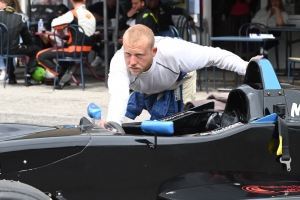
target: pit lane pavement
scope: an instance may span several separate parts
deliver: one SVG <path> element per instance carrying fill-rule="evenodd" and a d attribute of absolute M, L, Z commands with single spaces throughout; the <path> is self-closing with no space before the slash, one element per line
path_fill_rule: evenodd
<path fill-rule="evenodd" d="M 5 89 L 3 86 L 3 82 L 0 82 L 0 123 L 23 123 L 28 124 L 53 125 L 77 125 L 82 116 L 88 117 L 87 112 L 87 106 L 93 102 L 102 108 L 102 115 L 104 119 L 106 117 L 109 99 L 109 94 L 104 82 L 101 82 L 90 75 L 88 71 L 85 72 L 86 89 L 82 92 L 81 85 L 77 86 L 71 80 L 71 86 L 67 86 L 62 90 L 53 91 L 52 86 L 44 85 L 45 84 L 27 87 L 24 86 L 24 81 L 22 76 L 24 72 L 22 68 L 17 68 L 16 72 L 18 84 L 14 85 L 7 84 Z M 204 73 L 202 73 L 202 92 L 197 87 L 196 99 L 205 99 L 208 95 L 205 91 L 205 84 L 203 80 Z M 230 72 L 226 72 L 226 80 L 227 88 L 232 88 L 234 83 L 234 74 Z M 141 121 L 150 118 L 146 110 L 134 121 Z M 213 83 L 209 81 L 209 92 L 217 92 L 217 89 L 213 88 Z M 216 88 L 223 87 L 223 83 L 220 78 L 217 82 Z M 221 71 L 217 71 L 216 77 L 221 77 L 222 77 Z M 98 74 L 104 73 L 104 69 L 98 69 Z M 285 83 L 286 76 L 279 79 Z M 125 122 L 131 122 L 133 121 L 125 117 Z M 211 81 L 213 73 L 209 72 L 210 79 Z M 80 81 L 79 72 L 77 75 Z"/>

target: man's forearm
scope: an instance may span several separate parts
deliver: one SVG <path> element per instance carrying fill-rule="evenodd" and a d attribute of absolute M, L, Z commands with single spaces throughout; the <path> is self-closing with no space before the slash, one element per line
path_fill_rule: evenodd
<path fill-rule="evenodd" d="M 99 22 L 103 20 L 103 17 L 96 13 L 92 13 L 95 18 L 97 22 Z"/>

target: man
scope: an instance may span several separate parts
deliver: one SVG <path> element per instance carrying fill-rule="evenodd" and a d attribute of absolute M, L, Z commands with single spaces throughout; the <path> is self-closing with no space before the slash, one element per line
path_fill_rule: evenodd
<path fill-rule="evenodd" d="M 185 9 L 173 6 L 169 6 L 167 3 L 163 3 L 162 4 L 160 0 L 149 0 L 148 6 L 154 15 L 158 22 L 158 26 L 159 32 L 154 35 L 159 36 L 165 36 L 174 37 L 170 30 L 169 29 L 169 25 L 174 26 L 173 20 L 172 19 L 172 15 L 184 15 L 191 25 L 195 25 L 195 23 L 193 19 Z"/>
<path fill-rule="evenodd" d="M 145 95 L 145 98 L 151 98 L 152 95 L 157 94 L 175 89 L 182 83 L 178 80 L 182 74 L 194 71 L 206 67 L 213 66 L 237 72 L 240 74 L 245 74 L 248 63 L 233 53 L 217 48 L 202 46 L 175 38 L 165 37 L 155 37 L 152 31 L 144 25 L 135 25 L 126 30 L 123 37 L 123 48 L 116 52 L 111 62 L 108 83 L 109 91 L 111 96 L 108 111 L 107 120 L 100 120 L 99 125 L 103 127 L 106 121 L 114 121 L 121 125 L 126 111 L 126 105 L 128 102 L 130 89 Z M 166 116 L 168 116 L 168 108 L 162 107 L 162 110 L 166 110 Z M 143 102 L 137 102 L 136 106 L 143 105 Z M 183 76 L 183 82 L 190 81 L 190 79 L 185 80 Z M 183 90 L 183 93 L 190 92 L 189 90 Z M 152 105 L 146 105 L 149 109 Z M 255 58 L 262 58 L 262 56 L 258 56 Z"/>
<path fill-rule="evenodd" d="M 33 73 L 37 64 L 36 55 L 39 50 L 38 46 L 34 45 L 27 27 L 25 17 L 21 14 L 15 12 L 14 5 L 14 0 L 0 0 L 0 22 L 4 23 L 8 27 L 10 34 L 10 54 L 25 54 L 29 57 L 29 61 L 27 65 L 28 66 L 27 73 L 28 81 L 28 85 L 32 85 L 31 82 L 31 77 L 30 77 Z M 10 60 L 8 67 L 9 75 L 9 84 L 17 84 L 16 78 L 14 72 L 14 68 Z M 20 43 L 19 45 L 20 35 L 23 41 L 21 45 Z"/>
<path fill-rule="evenodd" d="M 119 29 L 122 30 L 128 28 L 128 26 L 131 26 L 135 24 L 142 24 L 146 26 L 152 30 L 155 34 L 158 30 L 158 23 L 155 17 L 151 11 L 150 9 L 145 6 L 145 0 L 131 0 L 131 5 L 132 5 L 131 9 L 127 12 L 127 14 L 122 17 L 119 22 Z"/>
<path fill-rule="evenodd" d="M 145 7 L 145 0 L 132 0 L 132 5 L 131 9 L 127 12 L 127 15 L 122 16 L 122 17 L 119 21 L 119 29 L 121 30 L 126 29 L 130 26 L 134 25 L 135 24 L 142 24 L 146 26 L 151 29 L 154 33 L 157 32 L 157 23 L 155 17 L 147 7 Z M 114 44 L 110 44 L 108 48 L 108 62 L 110 63 L 111 60 L 115 52 L 115 48 Z M 120 49 L 122 45 L 122 39 L 121 37 L 118 41 L 118 47 L 116 48 Z M 104 50 L 103 48 L 100 52 L 101 57 L 105 58 Z"/>
<path fill-rule="evenodd" d="M 85 4 L 86 0 L 70 0 L 74 8 L 74 9 L 61 16 L 57 18 L 53 19 L 51 26 L 56 30 L 60 30 L 66 27 L 70 24 L 80 25 L 85 31 L 85 39 L 84 43 L 83 54 L 85 56 L 90 52 L 93 42 L 93 36 L 95 31 L 96 25 L 96 21 L 94 15 L 86 9 Z M 58 74 L 55 71 L 56 64 L 53 61 L 54 58 L 56 58 L 56 47 L 51 48 L 47 49 L 38 52 L 37 58 L 41 65 L 55 75 L 58 75 L 60 79 L 59 83 L 56 87 L 56 89 L 62 89 L 65 85 L 71 78 L 75 69 L 74 65 L 73 67 L 61 65 L 62 71 Z M 65 46 L 65 55 L 68 56 L 68 54 L 72 57 L 75 50 L 73 45 L 75 41 L 68 41 L 68 47 Z M 80 34 L 77 40 L 80 40 Z M 73 39 L 71 31 L 71 37 Z M 79 31 L 79 33 L 84 34 Z"/>
<path fill-rule="evenodd" d="M 66 5 L 62 4 L 58 4 L 56 8 L 56 16 L 53 17 L 49 19 L 45 27 L 45 30 L 53 32 L 51 25 L 51 24 L 53 20 L 54 19 L 60 16 L 61 16 L 69 11 L 69 9 Z M 47 48 L 52 47 L 54 43 L 54 38 L 56 38 L 52 35 L 42 34 L 43 35 L 39 35 L 39 36 L 43 42 L 43 47 L 44 45 L 46 49 Z"/>

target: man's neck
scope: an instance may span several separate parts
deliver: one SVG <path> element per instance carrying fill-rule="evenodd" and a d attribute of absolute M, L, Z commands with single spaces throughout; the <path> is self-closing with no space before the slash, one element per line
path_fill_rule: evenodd
<path fill-rule="evenodd" d="M 76 3 L 78 2 L 75 3 L 74 1 L 73 6 L 75 8 L 76 8 L 83 5 L 85 4 L 81 2 Z"/>

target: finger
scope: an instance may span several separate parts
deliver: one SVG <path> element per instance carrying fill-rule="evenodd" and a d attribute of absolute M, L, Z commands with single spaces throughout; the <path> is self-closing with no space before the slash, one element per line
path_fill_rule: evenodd
<path fill-rule="evenodd" d="M 98 125 L 104 128 L 105 128 L 104 124 L 106 123 L 103 121 L 99 121 Z"/>
<path fill-rule="evenodd" d="M 263 55 L 258 55 L 256 56 L 251 58 L 250 61 L 254 59 L 260 59 L 264 57 Z"/>

